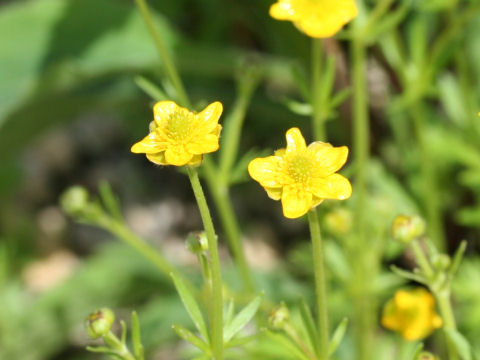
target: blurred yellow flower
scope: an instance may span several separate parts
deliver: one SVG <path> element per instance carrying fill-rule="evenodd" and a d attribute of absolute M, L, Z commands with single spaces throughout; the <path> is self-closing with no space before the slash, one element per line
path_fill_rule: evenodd
<path fill-rule="evenodd" d="M 357 16 L 358 10 L 354 0 L 279 0 L 270 7 L 270 15 L 277 20 L 288 20 L 293 22 L 297 28 L 311 37 L 318 38 L 330 37 L 336 34 L 344 25 Z"/>
<path fill-rule="evenodd" d="M 142 140 L 133 145 L 131 149 L 132 153 L 145 153 L 147 158 L 152 162 L 161 165 L 173 165 L 177 166 L 190 165 L 198 165 L 202 160 L 203 154 L 216 151 L 219 147 L 219 138 L 221 127 L 218 122 L 223 110 L 223 105 L 219 102 L 215 102 L 207 106 L 204 110 L 199 113 L 190 112 L 188 109 L 178 106 L 174 101 L 160 101 L 153 106 L 154 120 L 151 124 L 150 133 Z"/>
<path fill-rule="evenodd" d="M 349 180 L 336 172 L 345 164 L 348 154 L 347 146 L 335 147 L 328 143 L 315 142 L 307 146 L 299 128 L 292 128 L 286 132 L 287 148 L 277 150 L 273 156 L 262 158 L 256 158 L 249 163 L 248 169 L 250 176 L 264 187 L 269 197 L 275 200 L 281 200 L 284 216 L 288 218 L 296 218 L 300 217 L 319 204 L 325 199 L 346 199 L 351 196 L 352 188 Z"/>
<path fill-rule="evenodd" d="M 411 290 L 400 290 L 395 293 L 394 298 L 388 301 L 384 307 L 381 321 L 383 326 L 387 328 L 398 332 L 407 340 L 412 341 L 425 338 L 434 330 L 441 327 L 443 322 L 441 318 L 435 311 L 435 302 L 434 298 L 428 291 L 423 288 L 418 288 Z"/>

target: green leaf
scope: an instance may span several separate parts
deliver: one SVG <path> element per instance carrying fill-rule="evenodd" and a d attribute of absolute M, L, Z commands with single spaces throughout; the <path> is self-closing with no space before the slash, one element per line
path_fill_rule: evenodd
<path fill-rule="evenodd" d="M 137 313 L 134 311 L 132 314 L 131 321 L 132 341 L 134 349 L 134 353 L 136 358 L 136 360 L 144 360 L 144 348 L 141 341 L 140 325 Z"/>
<path fill-rule="evenodd" d="M 348 324 L 348 319 L 344 318 L 337 327 L 330 341 L 328 351 L 329 355 L 332 355 L 338 348 L 346 332 Z"/>
<path fill-rule="evenodd" d="M 291 340 L 284 335 L 279 333 L 275 333 L 268 330 L 265 330 L 265 334 L 274 342 L 281 346 L 291 355 L 301 360 L 310 360 Z"/>
<path fill-rule="evenodd" d="M 449 270 L 448 271 L 450 277 L 453 277 L 457 271 L 460 265 L 467 246 L 467 241 L 463 240 L 460 244 L 455 253 L 453 257 L 452 263 Z"/>
<path fill-rule="evenodd" d="M 157 101 L 168 99 L 168 98 L 164 91 L 158 86 L 146 78 L 142 76 L 135 76 L 134 81 L 139 88 L 141 89 L 154 100 Z"/>
<path fill-rule="evenodd" d="M 210 349 L 208 345 L 202 340 L 190 331 L 181 325 L 175 324 L 171 327 L 177 334 L 180 337 L 204 352 L 206 355 L 210 353 Z"/>
<path fill-rule="evenodd" d="M 412 355 L 411 360 L 417 360 L 418 357 L 422 351 L 424 347 L 424 345 L 423 343 L 419 343 L 415 348 L 415 349 L 413 353 L 413 357 Z"/>
<path fill-rule="evenodd" d="M 253 317 L 257 311 L 263 299 L 263 293 L 262 293 L 251 301 L 248 305 L 244 307 L 224 329 L 224 342 L 226 343 L 232 339 Z"/>
<path fill-rule="evenodd" d="M 305 328 L 307 332 L 308 337 L 310 341 L 310 345 L 314 348 L 316 353 L 318 353 L 317 329 L 316 329 L 314 320 L 309 307 L 306 303 L 303 297 L 300 297 L 298 304 L 302 321 Z"/>
<path fill-rule="evenodd" d="M 123 320 L 120 321 L 121 329 L 121 338 L 120 340 L 122 344 L 126 344 L 127 332 L 127 326 L 125 321 Z"/>
<path fill-rule="evenodd" d="M 312 105 L 309 103 L 302 102 L 298 101 L 286 97 L 284 98 L 283 98 L 282 102 L 289 110 L 298 115 L 306 116 L 310 116 L 313 112 Z"/>
<path fill-rule="evenodd" d="M 401 269 L 394 265 L 391 265 L 390 268 L 393 272 L 399 276 L 408 280 L 412 280 L 426 285 L 427 281 L 423 276 L 416 274 L 410 272 L 405 270 Z"/>
<path fill-rule="evenodd" d="M 97 353 L 101 353 L 105 354 L 109 356 L 113 359 L 119 360 L 123 360 L 123 357 L 118 354 L 107 347 L 94 347 L 88 346 L 86 349 L 91 352 Z"/>
<path fill-rule="evenodd" d="M 99 189 L 101 200 L 109 214 L 119 221 L 123 221 L 123 218 L 119 202 L 118 197 L 114 194 L 110 185 L 107 181 L 103 180 L 99 184 Z"/>
<path fill-rule="evenodd" d="M 472 354 L 471 347 L 469 343 L 465 337 L 455 329 L 448 328 L 444 328 L 444 331 L 449 341 L 455 346 L 457 351 L 462 359 L 463 360 L 472 360 Z"/>
<path fill-rule="evenodd" d="M 224 309 L 224 324 L 226 325 L 230 323 L 232 321 L 234 313 L 234 304 L 233 299 L 230 299 L 227 305 Z"/>
<path fill-rule="evenodd" d="M 195 298 L 181 278 L 176 275 L 171 273 L 175 286 L 187 311 L 199 332 L 201 333 L 204 338 L 208 340 L 208 333 L 206 325 L 199 306 Z"/>

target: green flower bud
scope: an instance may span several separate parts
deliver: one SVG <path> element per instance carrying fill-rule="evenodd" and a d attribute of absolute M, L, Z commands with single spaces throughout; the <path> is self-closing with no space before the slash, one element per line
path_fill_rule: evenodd
<path fill-rule="evenodd" d="M 394 220 L 392 228 L 392 235 L 395 240 L 405 243 L 408 243 L 415 239 L 420 237 L 424 235 L 426 226 L 424 220 L 420 217 L 416 215 L 413 216 L 399 215 Z"/>
<path fill-rule="evenodd" d="M 432 264 L 434 268 L 440 271 L 446 270 L 450 266 L 451 262 L 451 261 L 449 256 L 445 254 L 435 254 L 433 255 L 432 256 Z"/>
<path fill-rule="evenodd" d="M 431 353 L 429 352 L 421 352 L 416 359 L 417 360 L 439 360 L 439 358 Z"/>
<path fill-rule="evenodd" d="M 96 339 L 104 336 L 108 334 L 115 320 L 115 316 L 112 310 L 108 308 L 102 308 L 91 314 L 90 314 L 86 321 L 86 328 L 89 335 L 92 339 Z"/>
<path fill-rule="evenodd" d="M 61 205 L 65 212 L 71 215 L 77 215 L 83 212 L 89 203 L 89 195 L 88 191 L 84 188 L 80 186 L 73 186 L 65 191 L 62 195 L 60 199 Z"/>
<path fill-rule="evenodd" d="M 194 254 L 199 254 L 204 253 L 208 251 L 208 241 L 205 232 L 201 231 L 203 232 L 193 232 L 189 234 L 186 240 L 186 245 L 188 250 L 192 252 Z"/>
<path fill-rule="evenodd" d="M 324 220 L 327 230 L 333 234 L 338 236 L 342 236 L 347 234 L 351 231 L 353 221 L 352 220 L 352 215 L 350 211 L 344 208 L 337 208 L 326 215 Z"/>
<path fill-rule="evenodd" d="M 276 308 L 270 313 L 268 321 L 270 327 L 274 329 L 282 329 L 284 326 L 289 320 L 289 311 L 285 304 L 281 304 L 280 306 Z"/>

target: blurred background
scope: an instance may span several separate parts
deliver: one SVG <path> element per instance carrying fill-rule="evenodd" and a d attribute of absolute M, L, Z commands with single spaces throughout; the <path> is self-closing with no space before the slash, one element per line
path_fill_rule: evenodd
<path fill-rule="evenodd" d="M 144 259 L 103 230 L 76 223 L 59 206 L 59 196 L 69 187 L 78 183 L 97 195 L 99 184 L 108 181 L 121 202 L 124 216 L 131 229 L 160 249 L 172 261 L 194 277 L 198 270 L 195 258 L 184 248 L 185 235 L 202 227 L 187 178 L 176 169 L 155 167 L 142 156 L 129 153 L 130 146 L 146 134 L 154 100 L 142 90 L 142 79 L 168 87 L 160 60 L 146 27 L 132 0 L 0 0 L 0 359 L 31 360 L 101 359 L 84 351 L 90 342 L 84 330 L 84 318 L 102 305 L 114 308 L 118 317 L 127 318 L 133 308 L 138 310 L 149 359 L 180 359 L 184 347 L 169 326 L 174 322 L 188 324 L 189 320 L 170 282 Z M 300 97 L 295 74 L 308 70 L 310 41 L 289 23 L 276 21 L 267 15 L 271 0 L 193 0 L 150 1 L 155 22 L 173 57 L 197 109 L 214 100 L 222 101 L 227 114 L 237 96 L 236 81 L 245 63 L 262 66 L 262 78 L 248 109 L 239 153 L 284 147 L 284 132 L 295 125 L 312 141 L 310 118 L 290 110 Z M 480 86 L 480 16 L 478 12 L 446 34 L 448 47 L 426 92 L 423 115 L 426 125 L 426 139 L 436 170 L 442 226 L 450 253 L 462 239 L 468 240 L 467 257 L 456 280 L 454 301 L 460 326 L 480 355 L 480 263 L 479 252 L 480 202 Z M 385 301 L 402 282 L 388 271 L 388 263 L 411 266 L 411 258 L 390 242 L 389 224 L 399 212 L 423 212 L 424 200 L 419 178 L 419 155 L 411 140 L 412 129 L 404 104 L 409 94 L 387 42 L 373 41 L 369 49 L 368 78 L 370 100 L 372 161 L 369 165 L 372 235 L 386 245 L 379 278 L 378 298 Z M 280 204 L 267 198 L 261 188 L 248 179 L 245 171 L 230 192 L 243 232 L 247 257 L 258 285 L 272 301 L 294 301 L 300 293 L 312 296 L 307 223 L 288 220 L 282 217 Z M 348 297 L 337 284 L 349 273 L 348 259 L 343 258 L 336 237 L 349 229 L 349 204 L 327 204 L 321 209 L 325 216 L 327 254 L 332 270 L 331 306 L 334 320 L 350 312 Z M 475 1 L 424 1 L 422 5 L 412 1 L 395 31 L 410 46 L 418 41 L 408 23 L 422 17 L 424 43 L 443 35 L 458 15 Z M 351 145 L 351 98 L 338 107 L 327 124 L 329 140 L 334 145 Z M 328 38 L 324 43 L 326 53 L 336 58 L 336 90 L 350 87 L 347 42 Z M 397 338 L 379 327 L 378 336 L 383 340 L 378 359 L 390 359 Z M 226 280 L 233 291 L 240 286 L 227 250 L 222 248 Z M 352 359 L 348 338 L 338 358 Z M 342 225 L 326 215 L 340 210 Z M 408 1 L 396 1 L 392 9 L 402 6 Z"/>

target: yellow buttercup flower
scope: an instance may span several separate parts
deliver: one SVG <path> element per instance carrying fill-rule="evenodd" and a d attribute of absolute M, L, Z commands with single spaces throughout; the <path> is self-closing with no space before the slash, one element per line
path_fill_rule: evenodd
<path fill-rule="evenodd" d="M 287 148 L 277 150 L 273 156 L 262 158 L 256 158 L 249 163 L 248 169 L 250 176 L 264 187 L 269 197 L 275 200 L 281 200 L 284 216 L 288 218 L 296 218 L 300 217 L 319 204 L 325 199 L 346 199 L 351 196 L 352 188 L 349 180 L 336 172 L 345 164 L 348 154 L 347 146 L 335 147 L 328 143 L 315 142 L 307 146 L 299 128 L 292 128 L 286 132 Z"/>
<path fill-rule="evenodd" d="M 150 132 L 145 138 L 132 146 L 131 151 L 135 153 L 145 153 L 147 158 L 152 162 L 161 165 L 173 165 L 177 166 L 190 165 L 198 165 L 202 160 L 203 154 L 214 152 L 219 148 L 219 138 L 221 127 L 218 122 L 223 110 L 223 105 L 219 102 L 215 102 L 207 106 L 204 110 L 199 113 L 192 112 L 185 108 L 178 106 L 174 101 L 160 101 L 153 106 L 154 120 L 151 124 Z"/>
<path fill-rule="evenodd" d="M 318 38 L 330 37 L 336 34 L 344 25 L 357 16 L 358 10 L 354 0 L 279 0 L 270 7 L 270 15 L 274 18 L 280 20 L 288 20 L 293 22 L 297 28 L 311 37 Z"/>
<path fill-rule="evenodd" d="M 425 338 L 437 328 L 442 327 L 442 319 L 435 311 L 435 301 L 433 295 L 423 288 L 417 288 L 412 290 L 400 290 L 395 293 L 394 298 L 387 302 L 384 307 L 381 321 L 383 326 L 387 328 L 398 332 L 407 340 L 412 341 Z"/>

